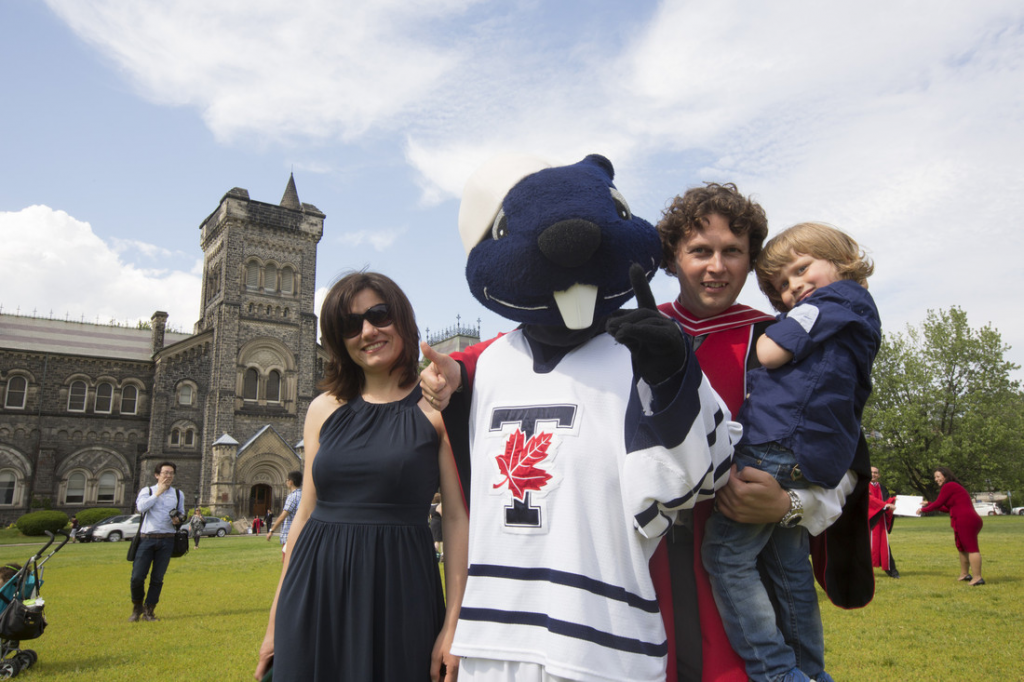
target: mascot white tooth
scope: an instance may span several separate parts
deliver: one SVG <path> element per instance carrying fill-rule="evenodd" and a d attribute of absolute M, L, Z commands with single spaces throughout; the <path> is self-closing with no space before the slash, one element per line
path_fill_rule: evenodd
<path fill-rule="evenodd" d="M 468 254 L 467 279 L 474 296 L 485 306 L 522 326 L 462 356 L 464 388 L 444 412 L 470 506 L 469 577 L 452 652 L 465 657 L 459 679 L 490 680 L 494 670 L 503 670 L 501 679 L 549 679 L 665 682 L 668 645 L 647 562 L 678 511 L 710 496 L 726 480 L 735 433 L 728 412 L 699 370 L 680 327 L 657 312 L 648 284 L 662 258 L 659 238 L 652 224 L 634 215 L 613 182 L 612 163 L 593 154 L 577 164 L 556 166 L 535 157 L 507 157 L 487 165 L 468 182 L 460 213 L 460 231 Z M 637 290 L 638 309 L 619 310 Z"/>

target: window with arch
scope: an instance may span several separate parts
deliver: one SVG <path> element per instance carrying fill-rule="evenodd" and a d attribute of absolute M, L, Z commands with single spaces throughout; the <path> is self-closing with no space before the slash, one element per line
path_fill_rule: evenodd
<path fill-rule="evenodd" d="M 294 294 L 294 272 L 290 267 L 286 267 L 281 270 L 281 285 L 280 289 L 282 294 Z"/>
<path fill-rule="evenodd" d="M 26 404 L 27 390 L 28 383 L 26 378 L 21 376 L 12 376 L 7 383 L 7 388 L 5 396 L 4 407 L 8 409 L 24 409 Z"/>
<path fill-rule="evenodd" d="M 87 388 L 85 381 L 75 381 L 70 384 L 68 403 L 68 411 L 81 412 L 85 412 Z"/>
<path fill-rule="evenodd" d="M 196 432 L 192 429 L 188 429 L 184 431 L 183 443 L 184 447 L 194 447 L 195 443 L 195 438 Z"/>
<path fill-rule="evenodd" d="M 277 370 L 271 370 L 268 376 L 266 386 L 266 402 L 280 402 L 281 375 Z"/>
<path fill-rule="evenodd" d="M 73 472 L 68 478 L 65 499 L 65 504 L 79 504 L 84 503 L 86 482 L 86 477 L 84 473 L 80 472 Z"/>
<path fill-rule="evenodd" d="M 178 389 L 178 404 L 184 406 L 191 406 L 194 401 L 194 388 L 189 384 L 181 384 Z"/>
<path fill-rule="evenodd" d="M 264 271 L 264 290 L 268 292 L 277 292 L 277 269 L 275 264 L 266 264 Z"/>
<path fill-rule="evenodd" d="M 106 502 L 113 503 L 115 499 L 117 484 L 117 477 L 115 473 L 107 471 L 101 474 L 98 483 L 98 491 L 97 502 L 102 503 Z"/>
<path fill-rule="evenodd" d="M 251 261 L 246 264 L 245 278 L 245 284 L 248 289 L 259 289 L 260 270 L 259 263 L 255 261 Z"/>
<path fill-rule="evenodd" d="M 181 440 L 181 431 L 177 428 L 171 429 L 169 442 L 171 446 L 180 446 Z"/>
<path fill-rule="evenodd" d="M 98 385 L 96 390 L 95 405 L 95 412 L 100 413 L 109 413 L 112 411 L 113 397 L 113 386 L 109 383 L 103 382 Z"/>
<path fill-rule="evenodd" d="M 122 388 L 121 399 L 121 405 L 120 410 L 121 414 L 132 415 L 137 414 L 138 402 L 138 389 L 134 386 L 128 385 Z"/>
<path fill-rule="evenodd" d="M 0 471 L 0 505 L 10 505 L 14 503 L 15 488 L 17 480 L 15 473 L 9 470 Z"/>
<path fill-rule="evenodd" d="M 245 373 L 243 383 L 243 400 L 250 401 L 256 401 L 258 397 L 258 392 L 259 374 L 255 368 L 248 368 Z"/>

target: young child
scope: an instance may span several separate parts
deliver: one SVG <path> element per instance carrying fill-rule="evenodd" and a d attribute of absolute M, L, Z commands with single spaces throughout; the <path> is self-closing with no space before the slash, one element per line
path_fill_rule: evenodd
<path fill-rule="evenodd" d="M 860 432 L 861 413 L 871 389 L 870 372 L 880 341 L 880 320 L 866 281 L 874 267 L 855 241 L 835 228 L 815 223 L 801 223 L 783 232 L 767 242 L 755 265 L 759 285 L 781 315 L 757 342 L 757 354 L 762 366 L 748 374 L 749 394 L 737 418 L 745 430 L 733 456 L 738 469 L 750 466 L 771 473 L 785 490 L 816 485 L 834 489 L 852 464 Z M 832 680 L 825 671 L 823 634 L 809 555 L 809 539 L 798 512 L 792 511 L 778 524 L 741 524 L 716 511 L 707 522 L 702 559 L 711 579 L 714 595 L 732 646 L 745 662 L 748 675 L 752 680 Z M 776 593 L 777 614 L 755 564 L 760 556 Z M 799 497 L 790 492 L 794 510 L 799 510 Z"/>

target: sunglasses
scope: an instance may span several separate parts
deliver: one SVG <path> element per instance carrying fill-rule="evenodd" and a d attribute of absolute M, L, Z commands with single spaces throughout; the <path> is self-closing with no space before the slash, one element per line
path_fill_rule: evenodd
<path fill-rule="evenodd" d="M 393 322 L 387 304 L 381 303 L 371 307 L 361 314 L 351 314 L 345 315 L 342 319 L 342 334 L 344 338 L 353 338 L 359 335 L 362 331 L 364 320 L 369 322 L 373 327 L 380 328 L 390 326 Z"/>

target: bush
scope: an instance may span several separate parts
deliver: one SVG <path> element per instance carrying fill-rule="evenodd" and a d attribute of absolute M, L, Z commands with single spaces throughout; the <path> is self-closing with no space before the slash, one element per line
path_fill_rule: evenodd
<path fill-rule="evenodd" d="M 53 510 L 45 510 L 25 514 L 16 521 L 16 525 L 23 534 L 27 536 L 40 536 L 44 535 L 44 531 L 48 530 L 54 533 L 62 529 L 68 524 L 69 518 L 65 513 Z"/>
<path fill-rule="evenodd" d="M 115 508 L 91 508 L 75 514 L 81 526 L 92 525 L 99 521 L 112 516 L 122 514 L 122 510 Z"/>

